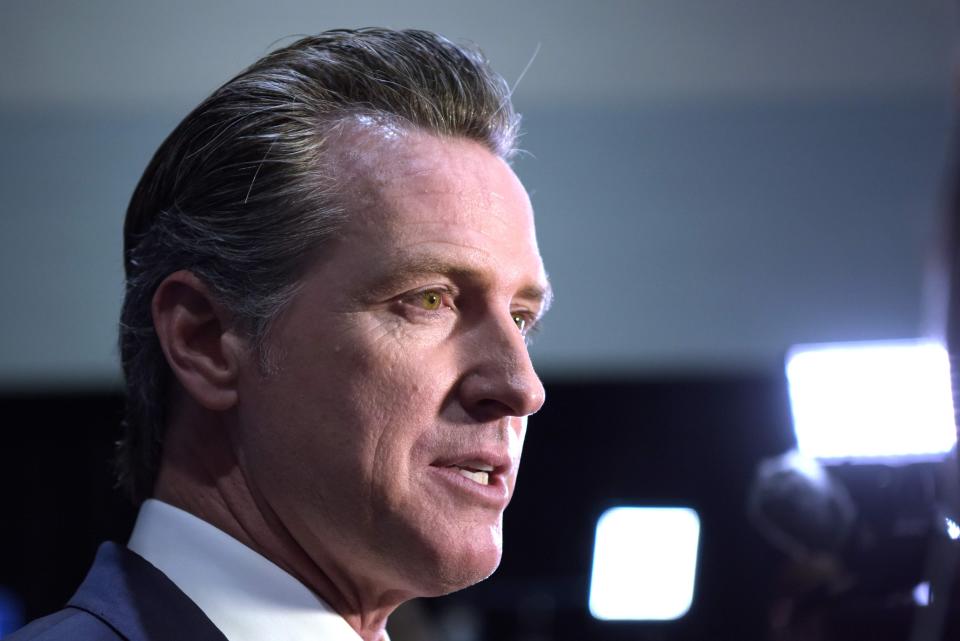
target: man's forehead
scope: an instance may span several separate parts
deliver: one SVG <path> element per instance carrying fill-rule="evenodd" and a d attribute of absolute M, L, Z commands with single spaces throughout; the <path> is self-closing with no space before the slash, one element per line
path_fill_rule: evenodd
<path fill-rule="evenodd" d="M 337 173 L 343 178 L 349 181 L 360 179 L 378 179 L 382 176 L 384 162 L 391 156 L 398 156 L 402 150 L 403 143 L 412 135 L 412 130 L 393 119 L 377 118 L 367 115 L 355 115 L 344 119 L 332 130 L 325 142 L 329 157 L 333 159 Z"/>
<path fill-rule="evenodd" d="M 414 181 L 434 174 L 441 168 L 454 178 L 453 183 L 466 187 L 471 181 L 473 165 L 478 154 L 487 156 L 512 173 L 505 161 L 495 155 L 479 142 L 460 137 L 446 137 L 423 131 L 390 118 L 378 119 L 368 116 L 356 116 L 346 121 L 328 141 L 337 172 L 349 192 L 349 197 L 362 204 L 367 204 L 378 196 L 383 188 L 400 181 Z M 429 191 L 424 183 L 420 189 L 424 194 Z M 490 193 L 489 197 L 496 198 L 498 194 Z"/>
<path fill-rule="evenodd" d="M 405 221 L 428 225 L 461 224 L 461 215 L 483 210 L 490 233 L 501 235 L 507 227 L 517 227 L 519 214 L 532 219 L 532 209 L 526 191 L 506 162 L 475 141 L 462 138 L 442 138 L 428 133 L 412 130 L 384 136 L 376 129 L 365 127 L 358 131 L 355 125 L 352 132 L 346 133 L 337 144 L 340 149 L 336 169 L 340 177 L 340 193 L 349 218 L 373 218 L 367 223 L 375 225 L 391 224 L 381 215 L 405 200 L 409 205 Z"/>
<path fill-rule="evenodd" d="M 536 243 L 532 209 L 525 190 L 506 163 L 479 143 L 466 139 L 441 137 L 388 123 L 356 120 L 345 127 L 337 143 L 342 165 L 347 222 L 340 235 L 344 241 L 356 235 L 365 246 L 361 253 L 371 271 L 383 272 L 385 282 L 416 274 L 433 273 L 509 284 L 525 297 L 549 303 L 550 289 Z"/>

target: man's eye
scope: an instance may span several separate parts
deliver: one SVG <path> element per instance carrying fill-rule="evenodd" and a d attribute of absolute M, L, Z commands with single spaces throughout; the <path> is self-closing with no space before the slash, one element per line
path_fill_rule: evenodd
<path fill-rule="evenodd" d="M 440 309 L 443 303 L 443 297 L 441 292 L 430 290 L 421 293 L 417 295 L 417 301 L 424 310 L 433 311 Z"/>
<path fill-rule="evenodd" d="M 517 326 L 521 333 L 525 332 L 528 324 L 528 320 L 524 315 L 520 314 L 513 314 L 512 318 L 514 322 Z"/>

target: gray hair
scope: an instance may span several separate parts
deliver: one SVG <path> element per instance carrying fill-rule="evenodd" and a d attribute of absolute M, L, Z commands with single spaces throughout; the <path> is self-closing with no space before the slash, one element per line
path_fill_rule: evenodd
<path fill-rule="evenodd" d="M 181 122 L 158 149 L 132 195 L 124 226 L 125 296 L 121 314 L 119 344 L 127 391 L 124 435 L 118 446 L 118 482 L 137 504 L 152 494 L 162 452 L 172 376 L 152 323 L 151 302 L 158 285 L 171 273 L 185 268 L 202 280 L 259 351 L 271 323 L 295 294 L 300 276 L 348 213 L 349 203 L 338 197 L 338 177 L 331 148 L 333 137 L 348 119 L 367 118 L 433 134 L 475 140 L 506 160 L 514 153 L 519 120 L 511 104 L 509 87 L 478 50 L 456 45 L 437 34 L 416 30 L 370 29 L 329 31 L 303 39 L 267 55 L 214 92 Z"/>

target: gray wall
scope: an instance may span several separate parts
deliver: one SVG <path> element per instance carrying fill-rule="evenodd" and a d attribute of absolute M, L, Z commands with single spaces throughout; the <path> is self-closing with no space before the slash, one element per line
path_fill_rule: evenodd
<path fill-rule="evenodd" d="M 794 342 L 906 337 L 921 332 L 924 259 L 934 234 L 952 117 L 951 77 L 953 33 L 951 3 L 927 0 L 778 3 L 760 0 L 728 2 L 458 3 L 419 1 L 402 7 L 308 2 L 257 3 L 127 3 L 9 2 L 1 22 L 0 154 L 0 387 L 111 384 L 117 380 L 115 324 L 122 288 L 120 229 L 126 201 L 150 155 L 171 127 L 210 89 L 287 35 L 355 25 L 422 26 L 479 42 L 508 78 L 517 78 L 538 46 L 540 52 L 514 94 L 527 130 L 516 169 L 534 196 L 542 251 L 559 297 L 533 349 L 544 373 L 554 376 L 777 367 L 785 349 Z"/>

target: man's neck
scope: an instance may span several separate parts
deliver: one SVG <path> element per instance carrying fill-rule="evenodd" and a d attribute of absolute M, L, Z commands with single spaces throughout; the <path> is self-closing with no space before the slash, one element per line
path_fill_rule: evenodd
<path fill-rule="evenodd" d="M 327 549 L 309 549 L 296 540 L 282 520 L 250 487 L 227 439 L 225 426 L 199 421 L 171 423 L 165 439 L 163 458 L 154 491 L 155 498 L 186 511 L 206 521 L 271 561 L 306 586 L 339 613 L 364 641 L 377 641 L 383 638 L 387 618 L 396 607 L 413 596 L 394 592 L 385 592 L 362 588 L 364 584 L 346 570 L 356 568 L 357 563 L 332 557 Z"/>

